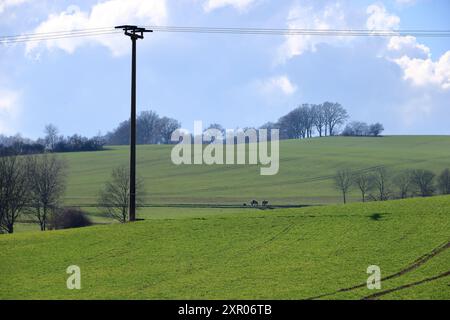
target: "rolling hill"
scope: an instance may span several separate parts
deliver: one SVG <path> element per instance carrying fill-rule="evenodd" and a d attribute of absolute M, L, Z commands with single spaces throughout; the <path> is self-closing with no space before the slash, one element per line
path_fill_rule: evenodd
<path fill-rule="evenodd" d="M 280 169 L 278 174 L 273 176 L 261 176 L 258 165 L 231 165 L 227 166 L 187 165 L 175 166 L 170 159 L 172 146 L 162 145 L 150 145 L 138 146 L 137 157 L 138 172 L 144 179 L 148 196 L 146 200 L 148 204 L 228 204 L 241 205 L 254 199 L 260 201 L 265 199 L 274 204 L 318 204 L 335 203 L 341 201 L 339 193 L 335 190 L 331 179 L 337 169 L 347 167 L 353 170 L 366 170 L 379 166 L 386 166 L 394 171 L 409 168 L 425 168 L 439 172 L 450 165 L 450 136 L 390 136 L 381 138 L 341 137 L 314 138 L 307 140 L 288 140 L 280 142 Z M 106 151 L 63 154 L 69 165 L 69 182 L 65 200 L 66 204 L 81 206 L 95 204 L 100 187 L 109 177 L 113 167 L 128 163 L 128 147 L 112 147 Z M 355 191 L 351 193 L 351 200 L 359 200 L 359 194 Z"/>

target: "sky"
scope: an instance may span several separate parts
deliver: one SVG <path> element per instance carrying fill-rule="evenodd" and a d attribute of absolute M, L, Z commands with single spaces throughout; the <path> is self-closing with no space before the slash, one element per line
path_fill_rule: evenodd
<path fill-rule="evenodd" d="M 387 134 L 450 134 L 450 38 L 416 38 L 411 36 L 377 37 L 333 37 L 167 33 L 154 32 L 138 42 L 138 111 L 153 110 L 162 116 L 169 116 L 181 121 L 183 128 L 192 129 L 195 120 L 201 120 L 204 124 L 219 123 L 226 128 L 258 126 L 278 118 L 303 103 L 339 102 L 349 111 L 352 120 L 383 123 Z M 0 36 L 113 26 L 123 24 L 185 26 L 397 30 L 415 29 L 450 30 L 450 2 L 446 0 L 406 0 L 376 1 L 352 0 L 132 0 L 75 1 L 55 0 L 0 0 Z M 77 133 L 89 136 L 108 132 L 129 117 L 130 99 L 130 39 L 120 34 L 102 36 L 10 44 L 0 43 L 0 134 L 12 135 L 18 133 L 31 138 L 42 136 L 44 125 L 54 123 L 65 136 Z"/>

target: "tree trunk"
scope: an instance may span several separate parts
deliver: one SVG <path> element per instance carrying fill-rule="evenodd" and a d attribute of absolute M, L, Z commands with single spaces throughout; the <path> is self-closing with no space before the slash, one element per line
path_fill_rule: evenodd
<path fill-rule="evenodd" d="M 345 205 L 346 203 L 346 194 L 347 193 L 343 192 L 343 199 Z"/>

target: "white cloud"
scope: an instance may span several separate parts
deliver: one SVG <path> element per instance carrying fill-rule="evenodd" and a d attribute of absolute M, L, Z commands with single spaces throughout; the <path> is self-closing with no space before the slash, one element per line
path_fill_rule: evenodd
<path fill-rule="evenodd" d="M 288 29 L 346 29 L 347 27 L 344 11 L 340 3 L 336 3 L 327 5 L 323 8 L 318 10 L 316 8 L 296 5 L 290 9 L 287 20 Z M 292 58 L 301 55 L 306 52 L 310 51 L 312 52 L 316 51 L 317 45 L 322 43 L 337 44 L 347 43 L 351 39 L 342 37 L 312 36 L 308 35 L 287 35 L 285 41 L 278 50 L 277 63 L 283 63 Z"/>
<path fill-rule="evenodd" d="M 366 23 L 366 27 L 370 30 L 392 30 L 397 29 L 400 23 L 400 19 L 398 16 L 388 13 L 385 7 L 381 4 L 373 4 L 369 5 L 366 11 L 369 16 Z"/>
<path fill-rule="evenodd" d="M 391 37 L 387 46 L 388 50 L 394 53 L 399 56 L 403 56 L 406 55 L 410 57 L 427 58 L 431 56 L 430 50 L 428 47 L 422 44 L 418 43 L 416 38 L 412 36 L 395 36 Z"/>
<path fill-rule="evenodd" d="M 0 14 L 4 12 L 7 8 L 15 6 L 17 6 L 26 2 L 30 0 L 0 0 Z"/>
<path fill-rule="evenodd" d="M 19 103 L 20 97 L 20 93 L 12 90 L 0 89 L 0 134 L 12 134 L 14 129 L 13 127 L 20 110 Z"/>
<path fill-rule="evenodd" d="M 210 12 L 217 9 L 228 6 L 232 6 L 233 7 L 239 11 L 245 11 L 249 6 L 255 2 L 255 0 L 208 0 L 204 3 L 203 7 L 206 12 Z"/>
<path fill-rule="evenodd" d="M 394 61 L 402 68 L 404 74 L 404 79 L 411 81 L 414 85 L 419 86 L 435 85 L 444 90 L 450 90 L 450 51 L 448 51 L 443 55 L 441 56 L 439 60 L 433 62 L 431 58 L 423 59 L 406 57 L 406 55 Z"/>
<path fill-rule="evenodd" d="M 109 0 L 94 5 L 89 12 L 81 11 L 77 6 L 71 6 L 61 13 L 55 14 L 51 14 L 46 21 L 42 22 L 33 32 L 40 33 L 79 29 L 86 29 L 108 27 L 124 24 L 151 25 L 162 25 L 166 23 L 168 15 L 167 8 L 165 0 Z M 44 42 L 28 42 L 26 46 L 27 53 L 32 52 L 42 44 L 48 49 L 58 48 L 72 54 L 78 47 L 89 44 L 99 44 L 109 48 L 114 55 L 121 55 L 129 51 L 129 44 L 124 37 L 118 37 L 117 35 L 109 36 L 104 35 L 99 37 L 87 37 L 47 40 Z"/>
<path fill-rule="evenodd" d="M 261 91 L 266 94 L 279 93 L 286 95 L 291 95 L 297 91 L 297 87 L 290 80 L 285 74 L 281 76 L 277 76 L 258 82 L 258 86 Z"/>

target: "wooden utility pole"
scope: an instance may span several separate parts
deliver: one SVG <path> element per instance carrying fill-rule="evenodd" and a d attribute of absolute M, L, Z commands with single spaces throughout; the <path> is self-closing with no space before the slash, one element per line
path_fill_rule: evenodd
<path fill-rule="evenodd" d="M 154 32 L 151 30 L 147 30 L 147 29 L 131 25 L 123 25 L 121 26 L 116 26 L 115 29 L 123 29 L 126 36 L 129 36 L 132 42 L 132 53 L 131 88 L 131 105 L 130 128 L 130 184 L 129 207 L 129 221 L 136 221 L 136 40 L 144 38 L 144 32 Z"/>

